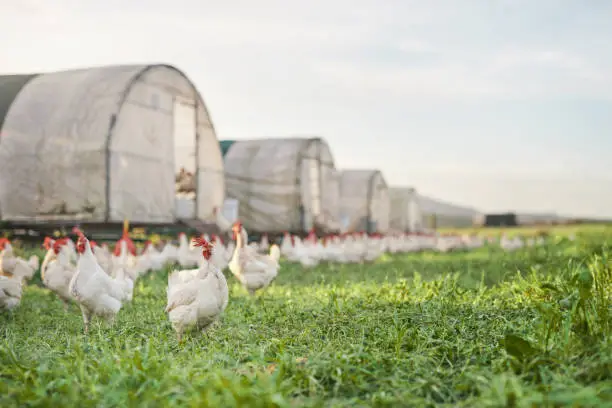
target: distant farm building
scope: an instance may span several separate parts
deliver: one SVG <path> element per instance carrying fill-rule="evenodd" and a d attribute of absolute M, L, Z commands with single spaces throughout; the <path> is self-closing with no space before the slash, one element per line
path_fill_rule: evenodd
<path fill-rule="evenodd" d="M 516 226 L 518 225 L 516 213 L 503 213 L 501 214 L 486 214 L 484 217 L 484 221 L 483 226 L 490 227 L 501 227 Z"/>
<path fill-rule="evenodd" d="M 419 195 L 418 199 L 424 225 L 427 228 L 463 228 L 473 226 L 476 220 L 481 216 L 480 212 L 470 207 L 460 206 L 449 203 L 439 200 Z"/>

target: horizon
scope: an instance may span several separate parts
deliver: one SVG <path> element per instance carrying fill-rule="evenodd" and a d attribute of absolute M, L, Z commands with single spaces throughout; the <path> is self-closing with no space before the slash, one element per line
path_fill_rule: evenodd
<path fill-rule="evenodd" d="M 45 3 L 32 0 L 4 5 L 0 21 L 7 40 L 0 43 L 0 52 L 7 57 L 0 63 L 1 74 L 19 74 L 160 61 L 178 67 L 194 82 L 207 106 L 219 140 L 234 140 L 302 134 L 315 135 L 328 141 L 338 168 L 380 168 L 389 186 L 414 186 L 420 195 L 486 213 L 515 212 L 521 214 L 551 213 L 566 217 L 612 219 L 612 162 L 608 157 L 612 147 L 612 45 L 606 40 L 612 32 L 612 3 L 543 0 L 537 3 L 518 0 L 452 2 L 448 0 L 427 2 L 390 0 L 382 7 L 365 0 L 312 1 L 309 5 L 267 0 L 255 4 L 237 0 L 224 5 L 206 1 L 185 0 L 124 3 L 63 0 Z"/>

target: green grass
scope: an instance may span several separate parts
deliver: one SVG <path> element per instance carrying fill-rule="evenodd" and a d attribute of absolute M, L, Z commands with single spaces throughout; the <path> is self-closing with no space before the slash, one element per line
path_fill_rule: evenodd
<path fill-rule="evenodd" d="M 230 303 L 220 325 L 205 335 L 193 334 L 179 345 L 164 313 L 166 274 L 145 277 L 137 283 L 133 303 L 121 310 L 114 328 L 96 322 L 87 337 L 82 334 L 82 319 L 75 305 L 65 314 L 58 298 L 33 282 L 25 291 L 21 306 L 11 315 L 0 316 L 0 406 L 159 407 L 165 406 L 206 407 L 364 406 L 415 407 L 439 406 L 492 407 L 571 406 L 612 407 L 611 252 L 604 243 L 612 234 L 587 229 L 575 242 L 553 238 L 547 246 L 508 254 L 498 249 L 484 249 L 469 253 L 384 256 L 376 265 L 323 265 L 309 272 L 285 263 L 277 281 L 260 298 L 252 299 L 230 278 Z"/>

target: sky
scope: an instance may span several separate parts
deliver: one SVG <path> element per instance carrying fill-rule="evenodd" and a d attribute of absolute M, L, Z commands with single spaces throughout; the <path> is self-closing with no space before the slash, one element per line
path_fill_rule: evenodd
<path fill-rule="evenodd" d="M 169 63 L 183 70 L 197 86 L 211 114 L 219 140 L 295 136 L 319 136 L 327 139 L 339 168 L 380 168 L 389 185 L 411 185 L 422 194 L 484 211 L 555 212 L 565 216 L 612 217 L 612 2 L 605 0 L 390 0 L 380 1 L 358 0 L 225 0 L 121 1 L 67 0 L 0 0 L 0 73 L 27 73 L 126 63 Z"/>

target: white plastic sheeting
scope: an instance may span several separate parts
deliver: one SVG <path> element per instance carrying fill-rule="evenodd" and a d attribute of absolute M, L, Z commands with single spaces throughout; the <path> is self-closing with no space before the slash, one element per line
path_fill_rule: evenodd
<path fill-rule="evenodd" d="M 180 212 L 188 211 L 190 204 L 182 203 L 175 195 L 173 113 L 175 99 L 189 100 L 197 109 L 197 196 L 195 206 L 198 219 L 211 217 L 214 207 L 222 205 L 224 196 L 223 162 L 213 127 L 203 101 L 190 81 L 178 69 L 163 65 L 139 65 L 94 68 L 43 74 L 35 77 L 22 89 L 10 107 L 4 122 L 0 144 L 0 211 L 3 220 L 84 219 L 90 221 L 116 221 L 127 219 L 137 222 L 173 222 Z"/>
<path fill-rule="evenodd" d="M 387 232 L 389 228 L 389 196 L 387 184 L 381 172 L 377 170 L 343 170 L 340 174 L 340 217 L 347 223 L 342 227 L 347 231 Z"/>
<path fill-rule="evenodd" d="M 325 230 L 338 230 L 338 216 L 339 190 L 338 177 L 331 152 L 326 142 L 319 138 L 293 138 L 283 139 L 242 140 L 233 143 L 224 157 L 224 165 L 226 178 L 227 196 L 239 200 L 240 219 L 247 229 L 262 232 L 305 231 L 315 226 Z"/>
<path fill-rule="evenodd" d="M 232 224 L 239 220 L 239 204 L 238 200 L 230 198 L 226 198 L 223 204 L 222 208 L 221 213 L 227 222 Z"/>
<path fill-rule="evenodd" d="M 390 208 L 390 228 L 393 230 L 407 232 L 405 231 L 416 232 L 423 230 L 423 216 L 422 216 L 417 193 L 414 188 L 404 187 L 398 187 L 394 188 L 389 188 Z"/>

